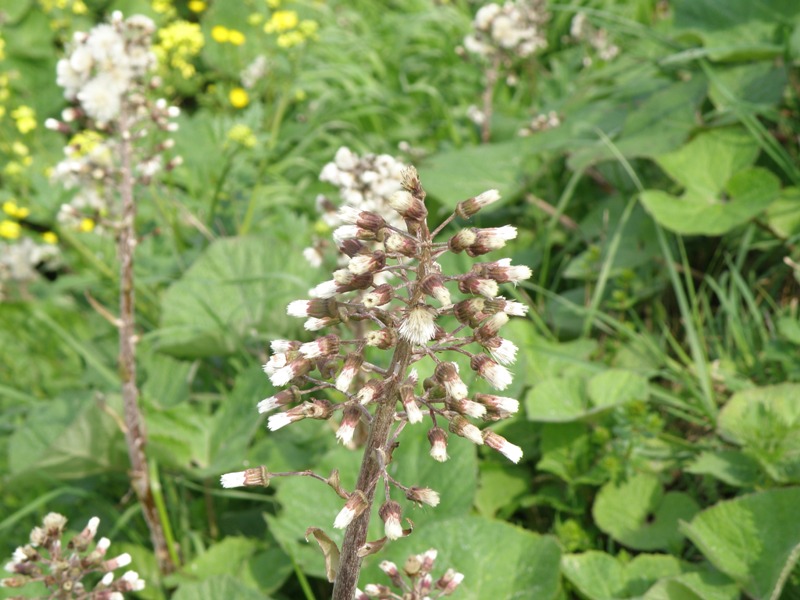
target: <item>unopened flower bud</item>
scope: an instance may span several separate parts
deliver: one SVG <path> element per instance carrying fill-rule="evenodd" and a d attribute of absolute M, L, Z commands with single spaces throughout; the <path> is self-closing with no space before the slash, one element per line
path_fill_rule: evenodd
<path fill-rule="evenodd" d="M 515 283 L 528 279 L 532 276 L 532 272 L 529 267 L 522 265 L 511 265 L 511 259 L 506 258 L 490 263 L 478 263 L 472 266 L 472 272 L 482 277 L 490 279 L 500 283 Z"/>
<path fill-rule="evenodd" d="M 492 315 L 482 323 L 480 327 L 476 329 L 475 334 L 476 339 L 481 340 L 492 338 L 498 335 L 499 330 L 510 320 L 507 314 L 503 312 L 499 312 Z"/>
<path fill-rule="evenodd" d="M 264 466 L 260 466 L 243 471 L 227 473 L 221 476 L 221 484 L 223 488 L 250 487 L 268 487 L 270 481 L 271 475 Z"/>
<path fill-rule="evenodd" d="M 348 264 L 348 270 L 356 275 L 361 275 L 370 273 L 374 273 L 382 269 L 386 263 L 386 257 L 383 251 L 378 251 L 371 254 L 363 255 L 358 255 L 352 258 Z"/>
<path fill-rule="evenodd" d="M 404 190 L 400 190 L 391 195 L 388 201 L 390 206 L 402 216 L 410 221 L 421 222 L 427 215 L 427 209 L 424 203 L 420 199 L 415 197 L 409 192 Z"/>
<path fill-rule="evenodd" d="M 479 403 L 466 399 L 459 400 L 451 400 L 447 402 L 447 407 L 463 415 L 475 418 L 481 418 L 485 416 L 487 411 L 485 406 Z"/>
<path fill-rule="evenodd" d="M 410 238 L 395 232 L 391 232 L 384 240 L 384 245 L 387 252 L 394 254 L 400 254 L 407 257 L 414 257 L 418 252 L 418 244 Z"/>
<path fill-rule="evenodd" d="M 401 401 L 405 409 L 407 418 L 409 423 L 413 424 L 421 422 L 423 420 L 423 416 L 417 403 L 415 397 L 413 385 L 402 385 L 400 388 L 400 393 Z"/>
<path fill-rule="evenodd" d="M 338 317 L 338 302 L 333 299 L 324 299 L 316 298 L 311 300 L 298 300 L 290 302 L 287 308 L 287 315 L 300 318 L 311 317 L 317 318 L 334 317 Z"/>
<path fill-rule="evenodd" d="M 382 350 L 385 350 L 393 347 L 397 342 L 397 335 L 394 329 L 390 328 L 385 328 L 380 330 L 368 332 L 365 337 L 365 342 L 367 346 L 376 347 Z"/>
<path fill-rule="evenodd" d="M 445 573 L 436 583 L 436 588 L 443 590 L 443 595 L 451 595 L 464 579 L 464 574 L 456 572 L 452 569 L 448 569 Z"/>
<path fill-rule="evenodd" d="M 438 555 L 438 551 L 434 548 L 431 548 L 424 552 L 420 557 L 421 561 L 420 570 L 421 572 L 428 573 L 432 571 L 435 561 Z"/>
<path fill-rule="evenodd" d="M 457 206 L 455 211 L 457 215 L 463 218 L 469 218 L 478 212 L 483 208 L 495 202 L 500 199 L 500 195 L 497 189 L 492 189 L 482 193 L 477 196 L 461 202 Z"/>
<path fill-rule="evenodd" d="M 463 293 L 476 294 L 490 299 L 496 296 L 499 291 L 498 282 L 490 278 L 484 278 L 473 276 L 468 276 L 459 280 L 458 284 L 459 290 Z"/>
<path fill-rule="evenodd" d="M 126 552 L 106 561 L 100 566 L 103 571 L 112 571 L 118 568 L 127 566 L 131 563 L 132 559 L 130 554 Z"/>
<path fill-rule="evenodd" d="M 373 212 L 367 211 L 361 211 L 350 206 L 342 206 L 339 210 L 339 216 L 342 221 L 356 226 L 363 229 L 375 232 L 386 226 L 386 221 L 379 215 Z"/>
<path fill-rule="evenodd" d="M 295 402 L 299 402 L 301 399 L 301 395 L 299 389 L 295 386 L 283 390 L 272 396 L 260 401 L 257 406 L 258 412 L 262 414 L 270 411 L 282 406 Z"/>
<path fill-rule="evenodd" d="M 453 309 L 454 315 L 457 319 L 460 322 L 474 327 L 478 325 L 484 316 L 483 310 L 486 300 L 482 298 L 469 298 L 455 304 Z"/>
<path fill-rule="evenodd" d="M 368 507 L 366 496 L 361 490 L 355 490 L 350 496 L 345 505 L 338 514 L 334 522 L 334 528 L 341 529 L 345 528 L 359 515 Z"/>
<path fill-rule="evenodd" d="M 456 233 L 448 242 L 448 246 L 451 251 L 455 253 L 459 253 L 465 250 L 475 243 L 477 239 L 476 228 L 465 228 Z"/>
<path fill-rule="evenodd" d="M 384 523 L 384 529 L 386 537 L 391 540 L 395 540 L 403 536 L 403 530 L 401 522 L 402 511 L 399 503 L 390 500 L 384 503 L 379 510 L 379 514 Z"/>
<path fill-rule="evenodd" d="M 434 427 L 428 431 L 428 438 L 431 446 L 430 453 L 431 457 L 439 462 L 444 462 L 448 459 L 447 450 L 447 434 L 441 427 Z"/>
<path fill-rule="evenodd" d="M 363 363 L 363 354 L 358 352 L 354 352 L 348 354 L 345 360 L 344 365 L 336 380 L 335 385 L 336 389 L 343 393 L 347 393 L 349 390 L 355 376 L 359 371 Z"/>
<path fill-rule="evenodd" d="M 425 293 L 433 297 L 437 300 L 444 306 L 449 306 L 452 302 L 450 294 L 446 287 L 445 287 L 441 276 L 437 274 L 430 274 L 422 282 L 422 288 Z"/>
<path fill-rule="evenodd" d="M 395 587 L 401 587 L 402 583 L 402 578 L 397 565 L 393 562 L 385 560 L 379 564 L 379 568 L 391 579 L 392 583 Z"/>
<path fill-rule="evenodd" d="M 483 431 L 484 444 L 498 451 L 516 464 L 522 458 L 523 452 L 521 448 L 511 443 L 502 436 L 488 429 Z"/>
<path fill-rule="evenodd" d="M 319 331 L 336 324 L 340 323 L 340 319 L 333 317 L 321 317 L 323 318 L 309 317 L 304 323 L 304 329 L 311 332 Z"/>
<path fill-rule="evenodd" d="M 269 375 L 271 383 L 276 387 L 283 387 L 291 381 L 310 372 L 313 367 L 313 363 L 307 359 L 298 359 L 290 362 L 284 367 L 278 369 Z"/>
<path fill-rule="evenodd" d="M 367 381 L 358 393 L 357 398 L 362 405 L 368 404 L 378 399 L 383 393 L 385 385 L 384 380 L 376 379 L 372 379 Z"/>
<path fill-rule="evenodd" d="M 440 497 L 438 493 L 432 489 L 416 487 L 413 486 L 407 490 L 406 495 L 407 499 L 418 504 L 426 504 L 435 508 L 440 502 Z"/>
<path fill-rule="evenodd" d="M 502 390 L 508 387 L 512 381 L 512 375 L 506 368 L 498 364 L 486 356 L 482 355 L 475 355 L 471 360 L 470 366 L 495 389 Z"/>
<path fill-rule="evenodd" d="M 470 423 L 461 415 L 455 415 L 450 419 L 449 430 L 454 433 L 469 440 L 477 445 L 483 445 L 484 441 L 480 429 Z"/>
<path fill-rule="evenodd" d="M 336 437 L 343 445 L 347 445 L 352 442 L 355 430 L 361 416 L 361 411 L 357 406 L 349 405 L 344 409 L 342 421 L 336 433 Z"/>
<path fill-rule="evenodd" d="M 498 337 L 494 337 L 489 339 L 480 341 L 481 345 L 488 350 L 494 359 L 498 362 L 504 365 L 513 364 L 516 360 L 516 356 L 519 348 L 511 341 Z"/>
<path fill-rule="evenodd" d="M 499 396 L 486 394 L 476 394 L 474 400 L 484 405 L 490 413 L 496 413 L 500 416 L 506 416 L 518 412 L 519 408 L 519 401 L 513 398 Z"/>
<path fill-rule="evenodd" d="M 390 302 L 393 297 L 394 293 L 391 285 L 387 284 L 383 284 L 378 286 L 371 292 L 364 295 L 362 299 L 362 303 L 366 309 L 382 306 Z"/>
<path fill-rule="evenodd" d="M 450 398 L 458 400 L 468 397 L 468 389 L 459 376 L 457 364 L 452 362 L 444 362 L 437 365 L 434 372 L 434 376 L 438 382 L 442 384 Z"/>
<path fill-rule="evenodd" d="M 313 341 L 301 345 L 299 349 L 300 354 L 307 358 L 311 359 L 338 354 L 340 343 L 339 337 L 333 334 L 331 334 L 319 338 Z"/>
<path fill-rule="evenodd" d="M 364 593 L 370 598 L 388 599 L 392 597 L 392 593 L 390 588 L 386 585 L 374 584 L 369 584 L 365 586 Z"/>
<path fill-rule="evenodd" d="M 501 248 L 505 245 L 506 241 L 517 238 L 517 229 L 512 226 L 504 226 L 497 228 L 475 229 L 475 240 L 466 249 L 468 255 L 473 257 L 482 255 Z"/>

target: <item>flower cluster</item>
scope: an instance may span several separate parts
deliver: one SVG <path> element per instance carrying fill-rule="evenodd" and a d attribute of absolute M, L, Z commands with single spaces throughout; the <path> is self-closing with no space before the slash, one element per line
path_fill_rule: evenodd
<path fill-rule="evenodd" d="M 170 170 L 181 162 L 178 157 L 165 161 L 163 153 L 174 145 L 173 139 L 165 139 L 148 145 L 141 142 L 148 132 L 148 126 L 166 134 L 178 129 L 173 120 L 181 112 L 163 99 L 151 100 L 148 93 L 160 83 L 157 79 L 146 80 L 147 72 L 155 67 L 155 56 L 150 50 L 150 38 L 156 27 L 149 18 L 137 15 L 124 19 L 119 12 L 114 12 L 110 23 L 96 26 L 88 33 L 76 33 L 69 55 L 58 62 L 56 81 L 65 88 L 65 96 L 76 102 L 76 106 L 64 109 L 61 120 L 50 118 L 44 123 L 47 127 L 65 134 L 71 133 L 73 122 L 86 122 L 88 128 L 74 135 L 65 148 L 65 159 L 54 168 L 52 178 L 69 188 L 80 188 L 73 200 L 59 208 L 58 222 L 82 231 L 101 231 L 97 226 L 112 215 L 106 197 L 106 191 L 115 187 L 121 168 L 132 170 L 138 183 L 147 184 L 162 170 Z"/>
<path fill-rule="evenodd" d="M 551 17 L 545 7 L 545 0 L 509 0 L 502 5 L 493 3 L 484 6 L 479 9 L 473 21 L 473 32 L 464 38 L 464 47 L 470 53 L 487 58 L 497 56 L 525 58 L 548 46 L 543 28 Z"/>
<path fill-rule="evenodd" d="M 401 175 L 406 166 L 402 162 L 387 154 L 376 155 L 371 153 L 360 156 L 345 147 L 341 147 L 336 153 L 333 161 L 324 166 L 319 177 L 321 181 L 329 183 L 338 188 L 342 206 L 356 210 L 376 213 L 393 225 L 401 227 L 403 220 L 399 214 L 390 207 L 389 198 L 401 188 Z M 324 222 L 328 227 L 336 228 L 345 224 L 338 211 L 339 206 L 324 195 L 319 195 L 316 200 L 317 208 Z M 323 240 L 315 240 L 314 246 L 305 250 L 304 254 L 311 264 L 315 266 L 321 265 L 324 252 L 329 247 Z M 340 236 L 334 233 L 334 241 L 341 247 Z"/>
<path fill-rule="evenodd" d="M 277 34 L 276 44 L 282 48 L 289 48 L 304 44 L 306 40 L 316 38 L 319 25 L 316 21 L 308 19 L 300 19 L 297 12 L 293 10 L 278 10 L 273 12 L 269 20 L 264 24 L 263 29 L 266 34 Z"/>
<path fill-rule="evenodd" d="M 396 564 L 390 561 L 382 561 L 378 567 L 388 576 L 391 582 L 391 586 L 380 584 L 367 584 L 363 590 L 356 590 L 355 600 L 368 600 L 374 598 L 400 600 L 419 600 L 432 599 L 451 595 L 458 587 L 464 579 L 464 575 L 453 570 L 449 569 L 439 578 L 435 582 L 431 574 L 438 552 L 434 549 L 430 549 L 421 555 L 410 555 L 400 571 Z M 395 588 L 396 592 L 391 589 Z"/>
<path fill-rule="evenodd" d="M 557 112 L 553 111 L 548 111 L 550 112 L 537 114 L 527 125 L 519 130 L 518 135 L 525 137 L 531 135 L 536 132 L 543 131 L 561 126 L 561 120 Z"/>
<path fill-rule="evenodd" d="M 570 27 L 570 37 L 577 41 L 584 41 L 594 50 L 599 58 L 604 61 L 609 61 L 613 59 L 618 55 L 620 51 L 619 47 L 611 42 L 609 38 L 608 33 L 605 29 L 593 26 L 587 19 L 586 13 L 582 12 L 577 12 L 573 18 Z M 589 67 L 593 62 L 593 58 L 587 54 L 582 61 L 584 67 Z"/>
<path fill-rule="evenodd" d="M 376 212 L 343 205 L 336 215 L 343 224 L 333 234 L 348 263 L 333 273 L 333 277 L 310 290 L 310 298 L 289 303 L 287 314 L 304 319 L 308 331 L 328 330 L 342 323 L 356 324 L 343 335 L 329 333 L 309 342 L 279 340 L 272 342 L 272 354 L 263 369 L 274 386 L 287 388 L 257 403 L 260 414 L 284 409 L 267 420 L 271 432 L 304 419 L 328 420 L 341 415 L 335 437 L 344 444 L 350 443 L 359 424 L 374 427 L 383 418 L 396 429 L 377 450 L 383 463 L 371 486 L 382 476 L 388 497 L 379 510 L 388 540 L 410 533 L 402 529 L 400 505 L 389 497 L 390 485 L 400 490 L 411 501 L 436 506 L 440 497 L 431 489 L 405 486 L 386 472 L 395 438 L 406 425 L 420 424 L 429 419 L 430 456 L 436 461 L 446 462 L 448 432 L 498 451 L 515 463 L 521 459 L 522 450 L 492 430 L 479 428 L 471 420 L 490 422 L 508 417 L 520 407 L 517 399 L 488 393 L 470 393 L 458 363 L 439 355 L 461 355 L 475 376 L 500 392 L 513 382 L 508 366 L 516 360 L 517 346 L 498 335 L 511 316 L 526 315 L 527 306 L 499 296 L 501 283 L 517 284 L 531 276 L 531 270 L 505 259 L 475 263 L 466 274 L 445 275 L 438 260 L 447 253 L 463 253 L 475 258 L 499 249 L 518 234 L 515 227 L 480 228 L 464 227 L 441 241 L 434 240 L 456 218 L 468 219 L 501 196 L 493 189 L 459 203 L 452 215 L 431 232 L 428 227 L 425 194 L 414 167 L 405 168 L 401 176 L 402 189 L 389 196 L 388 204 L 403 221 L 398 227 Z M 333 525 L 344 529 L 370 506 L 370 488 L 342 494 L 348 500 Z M 224 487 L 266 485 L 271 475 L 263 468 L 223 475 Z M 413 365 L 424 360 L 432 361 L 432 375 L 421 382 Z M 390 272 L 397 284 L 385 283 Z M 383 350 L 387 358 L 376 361 Z"/>
<path fill-rule="evenodd" d="M 183 79 L 190 79 L 196 74 L 196 68 L 193 61 L 202 49 L 205 43 L 204 37 L 199 24 L 181 20 L 177 20 L 159 29 L 158 34 L 158 43 L 153 46 L 153 51 L 158 60 L 160 71 L 164 74 L 178 72 Z"/>
<path fill-rule="evenodd" d="M 5 565 L 5 570 L 13 576 L 0 580 L 0 587 L 17 588 L 33 582 L 41 582 L 54 593 L 51 597 L 99 600 L 122 600 L 124 592 L 142 591 L 146 584 L 135 571 L 128 571 L 115 580 L 114 571 L 127 566 L 131 563 L 131 557 L 127 552 L 112 558 L 106 557 L 110 542 L 106 537 L 93 543 L 99 523 L 98 517 L 92 517 L 84 529 L 65 544 L 61 542 L 68 519 L 57 513 L 50 513 L 45 516 L 41 527 L 36 527 L 31 531 L 29 544 L 17 548 L 13 553 L 12 560 Z M 90 589 L 83 580 L 86 576 L 94 573 L 103 573 L 101 580 Z"/>

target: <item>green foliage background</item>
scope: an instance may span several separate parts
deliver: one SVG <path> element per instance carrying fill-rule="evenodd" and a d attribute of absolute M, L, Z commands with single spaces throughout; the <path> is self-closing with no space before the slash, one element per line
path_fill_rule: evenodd
<path fill-rule="evenodd" d="M 449 463 L 431 464 L 423 432 L 406 429 L 397 455 L 399 479 L 435 487 L 443 496 L 438 509 L 405 509 L 416 530 L 367 563 L 361 582 L 385 582 L 376 561 L 438 548 L 438 565 L 467 573 L 460 598 L 711 600 L 800 598 L 800 248 L 800 102 L 800 4 L 795 0 L 575 0 L 549 4 L 548 49 L 516 67 L 517 84 L 497 86 L 490 144 L 479 144 L 479 132 L 465 115 L 482 93 L 481 65 L 456 53 L 479 5 L 462 0 L 284 2 L 282 6 L 319 23 L 318 37 L 298 47 L 283 49 L 250 18 L 272 12 L 262 0 L 212 2 L 200 13 L 178 0 L 164 13 L 144 0 L 87 1 L 87 12 L 76 16 L 68 3 L 3 0 L 0 4 L 1 73 L 13 74 L 0 125 L 0 156 L 13 162 L 13 141 L 26 143 L 32 160 L 20 175 L 0 174 L 0 201 L 14 199 L 31 209 L 30 221 L 55 230 L 55 213 L 69 195 L 48 181 L 47 172 L 61 157 L 64 139 L 40 126 L 66 105 L 55 83 L 55 64 L 73 30 L 86 30 L 114 9 L 151 15 L 162 28 L 179 19 L 198 22 L 206 40 L 190 79 L 167 69 L 164 83 L 183 110 L 175 147 L 186 163 L 140 194 L 137 260 L 140 378 L 154 477 L 183 560 L 181 570 L 163 579 L 157 572 L 143 519 L 128 487 L 116 369 L 116 331 L 86 300 L 114 307 L 117 278 L 113 242 L 98 236 L 58 230 L 65 265 L 53 281 L 43 278 L 0 304 L 0 553 L 9 556 L 46 511 L 61 511 L 76 530 L 95 514 L 115 550 L 131 552 L 134 566 L 149 583 L 141 598 L 326 598 L 322 555 L 302 538 L 308 525 L 330 530 L 341 501 L 318 482 L 299 478 L 277 482 L 265 492 L 220 489 L 219 474 L 266 463 L 272 471 L 340 468 L 345 485 L 353 485 L 359 457 L 337 446 L 330 430 L 314 421 L 269 434 L 254 416 L 256 402 L 274 392 L 260 368 L 270 339 L 308 336 L 283 310 L 327 275 L 307 265 L 300 254 L 315 233 L 326 234 L 314 208 L 315 195 L 336 193 L 317 176 L 339 147 L 397 155 L 418 166 L 434 218 L 487 188 L 500 188 L 504 201 L 477 221 L 484 227 L 513 223 L 521 231 L 510 252 L 535 272 L 532 280 L 508 291 L 531 306 L 531 315 L 508 326 L 521 351 L 513 391 L 524 409 L 497 430 L 526 451 L 520 466 L 451 438 Z M 619 56 L 606 62 L 569 36 L 570 22 L 579 10 L 620 47 Z M 242 69 L 261 53 L 269 70 L 240 110 L 227 101 Z M 516 136 L 533 115 L 556 110 L 563 124 L 527 137 Z M 8 114 L 18 105 L 32 106 L 41 125 L 23 135 Z M 245 33 L 242 46 L 214 43 L 210 31 L 219 24 Z M 255 145 L 235 144 L 226 135 L 238 123 L 252 128 Z"/>

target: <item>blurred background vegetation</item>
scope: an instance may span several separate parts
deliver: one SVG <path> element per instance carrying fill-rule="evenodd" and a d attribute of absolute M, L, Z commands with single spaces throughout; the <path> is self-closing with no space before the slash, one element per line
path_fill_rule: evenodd
<path fill-rule="evenodd" d="M 479 226 L 517 225 L 513 262 L 531 266 L 535 277 L 510 292 L 532 310 L 509 326 L 521 354 L 512 391 L 524 408 L 497 430 L 526 451 L 518 466 L 454 438 L 447 464 L 430 464 L 424 432 L 406 431 L 398 467 L 404 479 L 433 486 L 443 495 L 438 508 L 408 511 L 416 530 L 367 563 L 363 581 L 385 583 L 376 563 L 437 547 L 440 563 L 466 573 L 461 598 L 713 599 L 800 598 L 800 283 L 800 112 L 800 4 L 795 0 L 577 0 L 547 3 L 546 48 L 503 66 L 493 90 L 489 142 L 480 142 L 486 64 L 462 49 L 480 2 L 454 1 L 0 0 L 0 481 L 0 552 L 8 557 L 47 511 L 58 510 L 78 529 L 93 514 L 102 517 L 101 533 L 133 555 L 133 566 L 149 583 L 141 598 L 323 598 L 329 595 L 321 553 L 302 539 L 307 526 L 329 527 L 341 502 L 316 481 L 287 480 L 260 492 L 221 490 L 219 474 L 265 463 L 272 470 L 339 468 L 347 486 L 355 480 L 359 455 L 337 447 L 331 430 L 311 421 L 270 434 L 255 417 L 255 403 L 275 392 L 260 368 L 273 338 L 308 339 L 299 321 L 285 317 L 285 305 L 327 278 L 326 271 L 309 265 L 301 254 L 314 238 L 330 235 L 315 206 L 316 195 L 338 196 L 318 175 L 342 145 L 360 153 L 386 153 L 418 167 L 434 220 L 467 197 L 497 187 L 504 200 L 478 219 Z M 67 140 L 42 125 L 67 105 L 55 81 L 55 67 L 74 31 L 86 31 L 115 10 L 149 15 L 160 27 L 154 40 L 167 98 L 182 108 L 175 150 L 185 163 L 139 193 L 137 272 L 140 384 L 150 443 L 151 475 L 184 565 L 166 578 L 158 574 L 143 517 L 129 486 L 116 364 L 116 330 L 92 306 L 117 304 L 115 242 L 88 219 L 70 229 L 55 218 L 71 194 L 48 178 Z M 41 248 L 37 269 L 17 268 L 22 245 Z"/>

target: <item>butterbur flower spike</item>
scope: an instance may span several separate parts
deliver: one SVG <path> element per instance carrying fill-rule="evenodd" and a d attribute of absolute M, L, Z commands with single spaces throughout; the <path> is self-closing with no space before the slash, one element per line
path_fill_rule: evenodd
<path fill-rule="evenodd" d="M 351 202 L 333 214 L 337 216 L 336 242 L 346 255 L 328 280 L 310 290 L 310 298 L 291 301 L 286 313 L 306 320 L 306 330 L 328 327 L 328 333 L 310 341 L 276 340 L 264 369 L 274 387 L 292 386 L 257 403 L 260 414 L 282 409 L 268 417 L 267 426 L 273 432 L 305 419 L 335 419 L 332 428 L 338 441 L 351 448 L 367 439 L 358 488 L 348 493 L 335 481 L 311 474 L 328 483 L 346 502 L 332 523 L 339 530 L 354 527 L 358 534 L 346 534 L 340 560 L 345 565 L 366 548 L 365 528 L 380 481 L 385 486 L 386 500 L 380 510 L 386 542 L 411 533 L 401 527 L 402 506 L 389 498 L 393 487 L 413 503 L 434 507 L 440 503 L 439 491 L 420 485 L 407 486 L 393 478 L 388 470 L 400 430 L 425 422 L 433 461 L 447 461 L 447 430 L 474 444 L 488 446 L 515 462 L 521 460 L 521 449 L 490 430 L 482 431 L 478 424 L 507 417 L 518 410 L 517 399 L 470 392 L 470 380 L 481 379 L 499 391 L 510 387 L 512 375 L 505 365 L 515 362 L 517 347 L 501 335 L 511 316 L 525 315 L 526 306 L 499 296 L 502 284 L 516 284 L 532 272 L 504 258 L 476 264 L 466 273 L 446 273 L 439 259 L 448 252 L 465 252 L 472 257 L 499 250 L 518 235 L 515 227 L 507 226 L 486 229 L 462 227 L 458 233 L 446 232 L 446 226 L 456 218 L 468 218 L 499 199 L 499 193 L 492 189 L 462 202 L 437 230 L 428 228 L 425 194 L 415 168 L 407 167 L 400 176 L 401 188 L 388 195 L 383 214 Z M 264 473 L 250 469 L 222 476 L 223 487 L 259 485 Z M 355 582 L 341 564 L 333 597 L 351 599 L 355 593 Z M 420 361 L 433 361 L 433 376 L 420 382 L 413 365 Z M 338 172 L 357 163 L 349 153 L 337 155 Z M 429 573 L 417 578 L 420 589 L 434 586 Z M 356 438 L 357 426 L 371 430 Z M 379 588 L 367 587 L 363 592 L 369 596 Z"/>

